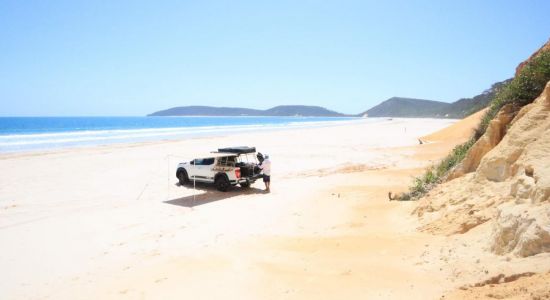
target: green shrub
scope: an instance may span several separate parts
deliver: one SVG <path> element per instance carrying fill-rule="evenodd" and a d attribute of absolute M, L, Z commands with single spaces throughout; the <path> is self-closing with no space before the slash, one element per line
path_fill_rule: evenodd
<path fill-rule="evenodd" d="M 412 200 L 417 199 L 425 194 L 436 185 L 439 184 L 449 171 L 462 161 L 470 149 L 474 144 L 485 132 L 490 122 L 498 113 L 503 106 L 507 104 L 513 104 L 518 109 L 534 101 L 542 92 L 547 82 L 550 81 L 550 50 L 541 52 L 525 65 L 513 80 L 500 89 L 490 103 L 487 111 L 483 117 L 470 140 L 463 144 L 456 146 L 451 153 L 435 166 L 429 167 L 422 176 L 414 178 L 412 186 L 409 188 L 409 192 L 404 195 L 400 200 Z"/>
<path fill-rule="evenodd" d="M 474 137 L 477 141 L 485 132 L 489 123 L 497 114 L 502 107 L 507 104 L 513 104 L 519 108 L 529 104 L 541 94 L 546 84 L 550 79 L 550 51 L 547 50 L 540 53 L 536 56 L 527 64 L 523 68 L 517 76 L 497 94 L 489 106 L 489 108 L 475 131 Z"/>

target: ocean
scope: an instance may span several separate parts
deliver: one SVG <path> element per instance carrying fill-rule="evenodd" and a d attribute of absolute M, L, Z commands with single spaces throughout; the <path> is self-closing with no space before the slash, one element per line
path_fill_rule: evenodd
<path fill-rule="evenodd" d="M 361 120 L 361 118 L 341 117 L 0 117 L 0 152 L 15 152 L 39 150 L 135 142 L 184 139 L 201 136 L 211 136 L 239 132 L 325 126 L 329 124 L 339 124 Z"/>

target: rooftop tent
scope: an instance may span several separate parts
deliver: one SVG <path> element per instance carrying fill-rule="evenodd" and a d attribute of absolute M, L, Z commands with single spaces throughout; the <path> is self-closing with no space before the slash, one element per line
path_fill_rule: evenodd
<path fill-rule="evenodd" d="M 229 153 L 242 154 L 251 153 L 255 153 L 256 151 L 255 147 L 241 146 L 238 146 L 236 147 L 219 148 L 218 151 L 218 152 Z"/>

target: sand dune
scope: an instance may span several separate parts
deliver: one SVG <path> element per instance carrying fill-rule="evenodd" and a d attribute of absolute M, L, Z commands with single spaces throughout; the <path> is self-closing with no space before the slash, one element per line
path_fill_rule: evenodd
<path fill-rule="evenodd" d="M 486 108 L 465 118 L 454 124 L 444 128 L 440 130 L 420 138 L 422 141 L 433 142 L 463 142 L 469 139 L 473 134 L 476 127 L 477 127 L 486 111 Z"/>
<path fill-rule="evenodd" d="M 533 103 L 525 106 L 516 114 L 508 107 L 504 107 L 495 119 L 490 123 L 486 132 L 473 147 L 469 154 L 476 153 L 472 158 L 466 157 L 462 163 L 477 159 L 476 167 L 438 186 L 420 201 L 415 213 L 422 222 L 421 230 L 429 233 L 447 235 L 468 244 L 472 259 L 463 252 L 455 257 L 448 257 L 449 262 L 461 263 L 456 272 L 469 273 L 471 282 L 460 290 L 453 293 L 456 297 L 483 298 L 524 298 L 541 299 L 550 297 L 550 285 L 541 284 L 549 274 L 534 275 L 538 273 L 547 273 L 550 268 L 550 217 L 549 212 L 550 186 L 549 175 L 550 118 L 548 113 L 550 104 L 550 82 L 543 92 Z M 472 270 L 485 268 L 476 276 Z M 484 151 L 475 151 L 476 147 Z M 492 143 L 486 143 L 492 138 Z"/>

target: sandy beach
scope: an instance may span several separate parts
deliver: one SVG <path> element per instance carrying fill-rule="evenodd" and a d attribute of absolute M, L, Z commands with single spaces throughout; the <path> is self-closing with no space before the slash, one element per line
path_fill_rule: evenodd
<path fill-rule="evenodd" d="M 0 300 L 167 300 L 345 300 L 366 299 L 449 300 L 550 300 L 550 74 L 550 1 L 400 1 L 0 1 Z"/>
<path fill-rule="evenodd" d="M 417 218 L 411 214 L 416 202 L 388 202 L 387 191 L 405 191 L 414 175 L 420 174 L 425 167 L 444 156 L 454 145 L 463 141 L 479 116 L 454 126 L 447 134 L 456 136 L 420 146 L 417 139 L 453 124 L 453 120 L 417 119 L 395 119 L 377 123 L 362 122 L 327 127 L 238 134 L 178 141 L 116 145 L 52 151 L 44 153 L 0 154 L 0 243 L 3 249 L 0 258 L 0 287 L 3 299 L 103 299 L 107 298 L 150 299 L 304 299 L 383 298 L 434 299 L 481 275 L 471 268 L 468 276 L 458 276 L 460 258 L 441 252 L 452 244 L 452 238 L 419 232 Z M 247 190 L 236 188 L 226 193 L 216 191 L 214 187 L 200 184 L 195 188 L 179 186 L 175 175 L 177 163 L 220 147 L 234 145 L 256 146 L 259 151 L 270 154 L 273 165 L 272 193 L 263 193 L 263 183 L 258 182 Z"/>

